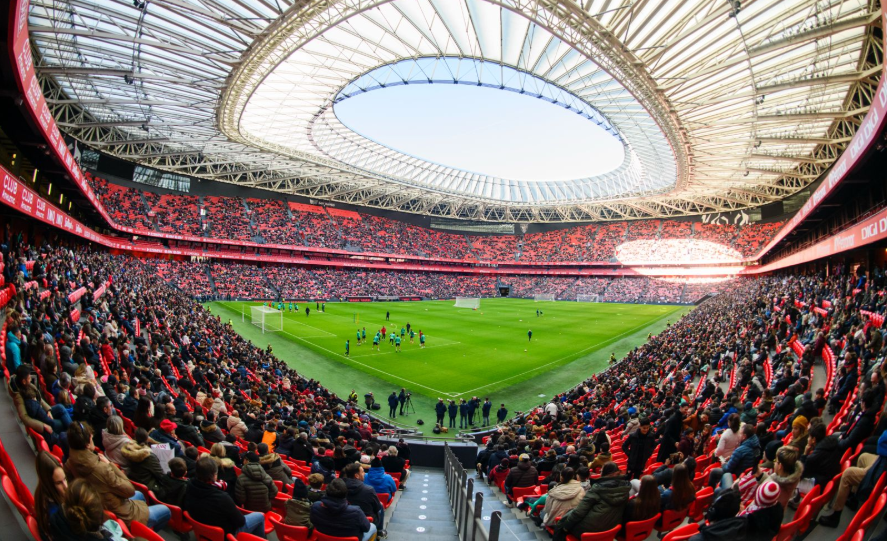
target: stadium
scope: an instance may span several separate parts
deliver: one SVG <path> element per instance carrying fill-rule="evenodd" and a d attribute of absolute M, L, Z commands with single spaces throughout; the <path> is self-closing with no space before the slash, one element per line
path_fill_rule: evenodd
<path fill-rule="evenodd" d="M 887 536 L 887 343 L 883 326 L 887 308 L 887 89 L 883 6 L 871 0 L 6 0 L 0 60 L 0 254 L 0 351 L 7 415 L 0 415 L 0 520 L 3 540 L 373 541 L 377 539 L 442 541 L 881 540 Z"/>

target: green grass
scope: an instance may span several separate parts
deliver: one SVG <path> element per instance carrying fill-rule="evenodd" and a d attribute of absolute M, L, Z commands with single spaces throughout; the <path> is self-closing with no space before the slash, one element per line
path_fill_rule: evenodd
<path fill-rule="evenodd" d="M 211 310 L 226 320 L 230 318 L 237 332 L 261 347 L 271 343 L 276 355 L 308 377 L 315 378 L 343 397 L 354 387 L 360 396 L 371 390 L 384 405 L 385 397 L 402 386 L 412 391 L 418 415 L 400 421 L 411 425 L 415 418 L 433 419 L 433 405 L 438 398 L 489 397 L 497 405 L 503 401 L 511 412 L 529 408 L 604 368 L 612 350 L 619 356 L 645 340 L 648 333 L 656 333 L 690 309 L 677 306 L 560 302 L 538 302 L 516 299 L 482 299 L 480 310 L 456 309 L 451 301 L 435 301 L 392 303 L 327 303 L 325 313 L 316 312 L 313 303 L 310 317 L 305 317 L 303 303 L 298 313 L 284 313 L 283 331 L 264 334 L 250 323 L 250 307 L 259 303 L 223 302 L 207 303 Z M 399 353 L 384 340 L 379 351 L 372 350 L 371 338 L 382 325 L 399 330 L 408 323 L 427 334 L 426 348 L 420 349 L 417 335 L 413 345 L 406 337 Z M 365 327 L 370 344 L 356 345 L 356 330 Z M 344 356 L 345 340 L 351 340 L 350 357 Z M 528 342 L 527 331 L 533 329 L 533 340 Z M 386 310 L 391 312 L 390 322 L 385 321 Z M 537 308 L 545 314 L 536 318 Z"/>

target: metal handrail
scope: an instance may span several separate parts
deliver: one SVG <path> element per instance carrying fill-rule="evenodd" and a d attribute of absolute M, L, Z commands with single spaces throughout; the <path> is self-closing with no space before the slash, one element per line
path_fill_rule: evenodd
<path fill-rule="evenodd" d="M 450 504 L 461 541 L 498 541 L 501 521 L 501 512 L 496 511 L 491 514 L 489 528 L 484 523 L 482 514 L 483 506 L 483 494 L 479 492 L 474 493 L 474 479 L 469 477 L 465 469 L 450 447 L 445 442 L 445 459 L 444 468 L 445 478 Z"/>

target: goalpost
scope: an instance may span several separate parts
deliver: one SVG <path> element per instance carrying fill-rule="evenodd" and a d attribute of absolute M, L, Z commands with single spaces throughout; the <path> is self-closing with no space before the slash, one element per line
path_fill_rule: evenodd
<path fill-rule="evenodd" d="M 582 294 L 577 294 L 577 299 L 576 297 L 577 302 L 600 302 L 600 295 Z"/>
<path fill-rule="evenodd" d="M 465 308 L 478 309 L 480 305 L 480 297 L 456 297 L 454 306 L 458 308 Z"/>
<path fill-rule="evenodd" d="M 548 293 L 546 294 L 534 294 L 534 300 L 535 302 L 544 301 L 555 301 L 555 294 Z"/>
<path fill-rule="evenodd" d="M 268 332 L 282 331 L 282 312 L 264 305 L 259 306 L 251 306 L 251 323 L 261 328 L 263 333 Z"/>

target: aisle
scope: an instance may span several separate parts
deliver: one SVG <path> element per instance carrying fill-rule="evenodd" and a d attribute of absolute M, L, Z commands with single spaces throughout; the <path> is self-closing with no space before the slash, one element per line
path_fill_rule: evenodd
<path fill-rule="evenodd" d="M 443 469 L 421 468 L 412 468 L 411 476 L 394 504 L 386 511 L 386 515 L 391 517 L 387 524 L 388 539 L 394 541 L 413 539 L 417 541 L 459 541 L 457 530 L 448 498 Z"/>

